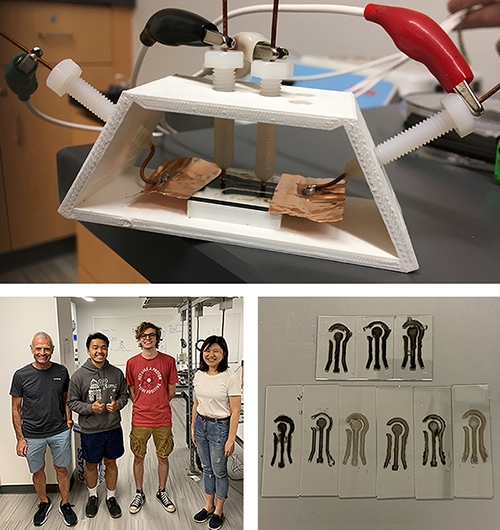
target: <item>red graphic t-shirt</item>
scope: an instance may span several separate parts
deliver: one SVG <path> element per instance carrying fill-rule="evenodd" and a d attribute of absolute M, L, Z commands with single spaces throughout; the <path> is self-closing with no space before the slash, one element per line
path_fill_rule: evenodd
<path fill-rule="evenodd" d="M 178 378 L 175 360 L 172 356 L 159 352 L 154 359 L 145 359 L 140 352 L 128 360 L 126 366 L 126 379 L 128 386 L 133 386 L 135 390 L 135 396 L 132 413 L 132 425 L 140 427 L 172 426 L 172 416 L 170 404 L 168 397 L 168 385 L 178 383 Z"/>

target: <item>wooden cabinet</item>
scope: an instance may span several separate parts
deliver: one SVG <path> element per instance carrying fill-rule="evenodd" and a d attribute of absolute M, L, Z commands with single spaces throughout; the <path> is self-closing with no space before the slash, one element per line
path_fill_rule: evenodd
<path fill-rule="evenodd" d="M 77 243 L 78 263 L 78 283 L 149 283 L 148 280 L 116 253 L 78 222 L 76 225 Z"/>
<path fill-rule="evenodd" d="M 48 123 L 34 116 L 7 86 L 3 77 L 3 67 L 22 50 L 0 37 L 0 65 L 2 69 L 0 86 L 0 253 L 17 250 L 75 234 L 75 222 L 66 219 L 57 213 L 59 202 L 57 183 L 56 152 L 67 146 L 94 142 L 98 133 L 74 130 Z M 82 78 L 103 92 L 114 82 L 115 75 L 130 76 L 132 64 L 131 49 L 131 9 L 123 6 L 105 6 L 36 2 L 2 1 L 0 5 L 0 28 L 26 47 L 40 46 L 44 51 L 43 58 L 53 66 L 66 57 L 72 59 L 83 69 Z M 96 125 L 100 123 L 88 118 L 85 112 L 71 103 L 67 95 L 60 98 L 44 85 L 49 70 L 40 64 L 37 71 L 39 88 L 31 98 L 33 105 L 41 112 L 62 120 Z"/>

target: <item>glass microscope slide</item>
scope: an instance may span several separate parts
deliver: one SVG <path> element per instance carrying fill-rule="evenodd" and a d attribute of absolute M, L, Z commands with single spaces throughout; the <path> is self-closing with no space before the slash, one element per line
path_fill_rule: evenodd
<path fill-rule="evenodd" d="M 451 387 L 414 387 L 415 473 L 415 493 L 417 499 L 452 499 L 454 495 L 453 468 L 453 433 L 451 395 Z"/>
<path fill-rule="evenodd" d="M 339 461 L 338 448 L 339 426 L 339 386 L 335 385 L 303 386 L 302 441 L 300 491 L 300 496 L 338 496 L 338 477 Z"/>
<path fill-rule="evenodd" d="M 264 429 L 264 446 L 262 468 L 262 497 L 298 497 L 300 493 L 300 478 L 302 435 L 302 403 L 301 399 L 302 385 L 292 385 L 290 386 L 270 386 L 266 388 L 265 420 Z"/>
<path fill-rule="evenodd" d="M 404 498 L 413 498 L 415 493 L 414 482 L 413 405 L 413 392 L 411 387 L 379 387 L 377 389 L 377 442 L 378 464 L 377 495 L 379 499 Z"/>
<path fill-rule="evenodd" d="M 455 385 L 452 387 L 453 405 L 454 462 L 454 472 L 455 498 L 493 498 L 493 479 L 490 407 L 489 385 Z"/>
<path fill-rule="evenodd" d="M 339 469 L 339 497 L 348 498 L 375 497 L 377 493 L 376 485 L 377 477 L 377 443 L 376 434 L 377 430 L 376 403 L 376 387 L 342 386 L 340 392 L 340 444 L 338 465 Z"/>

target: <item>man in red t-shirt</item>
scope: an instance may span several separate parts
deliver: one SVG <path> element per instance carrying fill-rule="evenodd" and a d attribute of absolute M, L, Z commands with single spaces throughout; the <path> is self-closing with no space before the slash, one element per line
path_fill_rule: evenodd
<path fill-rule="evenodd" d="M 132 514 L 139 512 L 146 499 L 143 489 L 144 461 L 148 441 L 152 434 L 156 450 L 158 462 L 159 485 L 156 497 L 165 510 L 171 513 L 176 511 L 176 507 L 165 491 L 169 468 L 168 455 L 172 452 L 174 445 L 172 430 L 172 416 L 170 400 L 174 397 L 178 380 L 176 365 L 174 358 L 157 350 L 161 337 L 162 329 L 149 322 L 142 322 L 135 331 L 135 336 L 142 348 L 140 353 L 128 359 L 126 366 L 126 379 L 133 405 L 132 412 L 132 426 L 130 436 L 130 444 L 134 457 L 133 469 L 136 486 L 136 494 L 130 505 L 129 510 Z"/>

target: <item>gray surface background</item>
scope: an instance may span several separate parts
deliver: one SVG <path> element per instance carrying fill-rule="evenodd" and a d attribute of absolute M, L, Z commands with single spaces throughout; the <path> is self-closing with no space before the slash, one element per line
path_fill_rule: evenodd
<path fill-rule="evenodd" d="M 265 388 L 269 385 L 322 385 L 330 382 L 315 380 L 316 329 L 318 315 L 341 315 L 425 314 L 434 316 L 434 380 L 430 382 L 373 382 L 374 385 L 447 386 L 458 384 L 489 384 L 495 497 L 491 500 L 456 499 L 443 501 L 359 499 L 340 499 L 336 497 L 282 498 L 262 498 L 259 492 L 259 530 L 331 529 L 354 530 L 385 530 L 393 528 L 405 530 L 437 530 L 479 528 L 489 529 L 497 528 L 500 515 L 499 463 L 500 457 L 500 366 L 499 359 L 500 341 L 497 324 L 500 308 L 500 298 L 259 298 L 259 490 L 262 470 L 263 436 Z M 366 386 L 367 382 L 361 381 L 348 384 Z"/>
<path fill-rule="evenodd" d="M 429 157 L 423 148 L 387 165 L 387 172 L 399 203 L 420 265 L 419 270 L 409 274 L 275 252 L 90 223 L 85 223 L 86 227 L 153 283 L 461 283 L 496 283 L 499 278 L 500 246 L 500 187 L 491 173 L 457 166 Z M 346 162 L 354 156 L 344 130 L 321 131 L 279 127 L 275 171 L 325 178 L 340 175 Z M 211 129 L 190 131 L 167 137 L 149 165 L 155 168 L 167 157 L 199 156 L 208 160 L 213 158 L 213 134 Z M 403 119 L 396 104 L 385 107 L 367 110 L 363 113 L 376 145 L 401 131 Z M 58 155 L 59 195 L 64 196 L 88 153 L 89 146 L 78 146 L 61 150 Z M 256 129 L 254 125 L 240 125 L 235 130 L 235 167 L 254 167 Z M 354 197 L 372 198 L 364 179 L 350 179 L 347 192 Z M 140 247 L 155 248 L 155 260 L 146 260 L 135 250 Z M 207 120 L 203 119 L 199 126 L 206 126 Z"/>

